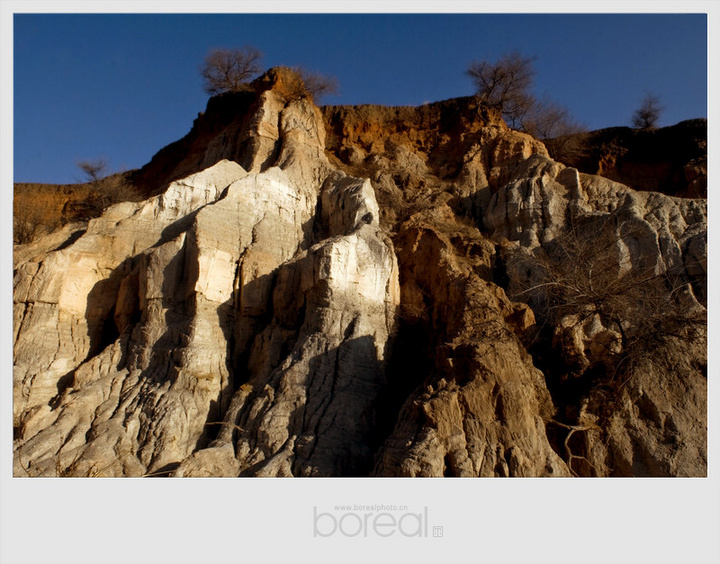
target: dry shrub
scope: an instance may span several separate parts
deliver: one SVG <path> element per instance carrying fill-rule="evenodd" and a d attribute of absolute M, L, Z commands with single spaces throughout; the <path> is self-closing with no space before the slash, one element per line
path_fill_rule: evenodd
<path fill-rule="evenodd" d="M 316 72 L 312 72 L 307 70 L 302 67 L 296 67 L 292 68 L 282 68 L 282 79 L 277 89 L 287 101 L 299 100 L 303 98 L 307 98 L 315 102 L 319 101 L 324 96 L 337 93 L 338 88 L 336 79 Z"/>
<path fill-rule="evenodd" d="M 38 236 L 54 231 L 73 219 L 66 214 L 67 207 L 72 205 L 72 202 L 86 200 L 89 196 L 90 192 L 88 188 L 83 186 L 74 191 L 68 186 L 45 185 L 35 184 L 17 184 L 14 191 L 13 212 L 14 244 L 21 244 L 28 243 Z"/>
<path fill-rule="evenodd" d="M 508 257 L 508 267 L 525 276 L 511 298 L 529 302 L 540 322 L 556 328 L 566 316 L 577 316 L 579 325 L 598 315 L 604 326 L 621 334 L 621 351 L 616 355 L 617 368 L 626 372 L 629 367 L 665 345 L 669 339 L 702 334 L 706 325 L 706 311 L 688 296 L 692 289 L 683 264 L 673 268 L 661 267 L 641 257 L 631 267 L 622 264 L 621 250 L 625 241 L 637 241 L 646 236 L 639 225 L 610 214 L 585 218 L 536 253 L 516 252 Z"/>
<path fill-rule="evenodd" d="M 535 102 L 531 109 L 522 119 L 522 130 L 544 143 L 550 155 L 553 159 L 561 162 L 566 161 L 578 152 L 576 140 L 578 135 L 587 132 L 587 127 L 572 118 L 567 108 L 547 98 L 542 100 Z"/>
<path fill-rule="evenodd" d="M 129 173 L 121 173 L 91 182 L 73 185 L 21 184 L 15 184 L 13 207 L 13 237 L 15 245 L 29 243 L 37 237 L 61 228 L 65 224 L 77 221 L 85 221 L 98 216 L 110 205 L 123 201 L 139 201 L 143 197 L 130 181 Z"/>
<path fill-rule="evenodd" d="M 120 173 L 101 179 L 93 185 L 95 192 L 95 196 L 99 202 L 100 212 L 110 205 L 125 201 L 138 201 L 142 199 L 142 195 L 131 181 L 128 174 L 124 173 Z"/>
<path fill-rule="evenodd" d="M 25 202 L 20 205 L 14 205 L 13 226 L 13 239 L 15 244 L 23 244 L 31 242 L 35 237 L 43 223 L 48 224 L 51 222 L 43 222 L 43 211 L 40 207 L 29 205 Z M 52 230 L 51 224 L 46 226 Z"/>

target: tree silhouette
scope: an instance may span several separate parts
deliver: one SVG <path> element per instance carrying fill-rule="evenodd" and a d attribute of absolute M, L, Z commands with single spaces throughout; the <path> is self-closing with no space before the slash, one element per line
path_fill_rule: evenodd
<path fill-rule="evenodd" d="M 85 175 L 86 181 L 96 185 L 105 173 L 107 166 L 107 161 L 103 158 L 92 161 L 82 161 L 77 163 L 77 165 Z"/>
<path fill-rule="evenodd" d="M 472 62 L 466 72 L 475 84 L 477 95 L 480 101 L 490 107 L 498 109 L 511 127 L 516 128 L 520 127 L 522 119 L 530 110 L 536 101 L 530 91 L 534 77 L 533 58 L 526 58 L 515 52 L 508 54 L 504 55 L 494 63 L 488 61 Z"/>
<path fill-rule="evenodd" d="M 642 129 L 651 129 L 656 127 L 663 109 L 662 105 L 660 103 L 660 98 L 656 95 L 648 93 L 643 100 L 640 107 L 634 112 L 632 119 L 632 125 L 637 128 Z"/>
<path fill-rule="evenodd" d="M 249 81 L 262 71 L 259 62 L 263 54 L 255 48 L 246 46 L 241 49 L 214 49 L 208 53 L 201 68 L 201 74 L 204 80 L 204 89 L 208 94 L 213 95 L 225 92 L 235 92 L 246 90 Z"/>

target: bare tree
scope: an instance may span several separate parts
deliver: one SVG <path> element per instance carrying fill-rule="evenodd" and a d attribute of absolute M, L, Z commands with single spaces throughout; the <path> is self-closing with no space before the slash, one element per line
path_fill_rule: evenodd
<path fill-rule="evenodd" d="M 510 127 L 523 131 L 546 143 L 550 151 L 554 150 L 559 156 L 565 148 L 563 138 L 586 131 L 586 127 L 574 120 L 563 106 L 546 98 L 538 101 L 531 92 L 535 72 L 533 68 L 534 57 L 523 57 L 517 51 L 503 56 L 494 63 L 487 61 L 473 62 L 465 73 L 474 81 L 479 100 L 488 106 L 498 109 Z"/>
<path fill-rule="evenodd" d="M 214 49 L 208 53 L 200 70 L 204 81 L 204 89 L 208 94 L 213 95 L 225 92 L 235 92 L 246 90 L 248 84 L 261 70 L 259 63 L 263 53 L 252 47 L 247 46 L 240 49 Z"/>
<path fill-rule="evenodd" d="M 707 322 L 702 308 L 691 306 L 686 293 L 691 291 L 684 265 L 674 268 L 663 267 L 639 255 L 632 265 L 623 265 L 623 241 L 643 239 L 643 226 L 635 222 L 622 220 L 614 215 L 600 215 L 573 220 L 573 226 L 534 254 L 518 251 L 508 257 L 508 266 L 525 277 L 513 293 L 513 298 L 528 301 L 540 320 L 555 328 L 570 315 L 577 326 L 598 316 L 604 326 L 620 334 L 618 351 L 610 355 L 619 364 L 632 363 L 643 355 L 661 346 L 668 338 L 701 328 Z"/>
<path fill-rule="evenodd" d="M 551 422 L 558 452 L 574 475 L 599 475 L 593 461 L 599 460 L 592 446 L 597 441 L 607 441 L 612 435 L 614 415 L 636 402 L 632 409 L 643 405 L 637 397 L 643 396 L 641 378 L 651 370 L 652 378 L 682 378 L 683 370 L 697 370 L 693 357 L 706 347 L 707 314 L 705 308 L 692 299 L 691 284 L 702 282 L 691 278 L 685 265 L 670 266 L 641 253 L 629 253 L 628 241 L 637 242 L 648 236 L 642 221 L 617 214 L 594 214 L 570 219 L 568 230 L 533 252 L 519 247 L 508 254 L 508 267 L 520 281 L 509 297 L 528 301 L 535 312 L 541 329 L 536 338 L 535 354 L 553 396 L 562 408 Z"/>
<path fill-rule="evenodd" d="M 533 58 L 526 58 L 516 52 L 504 55 L 494 63 L 488 61 L 472 62 L 466 72 L 475 84 L 477 95 L 481 102 L 500 111 L 511 127 L 516 128 L 520 126 L 522 119 L 532 107 L 535 101 L 530 91 L 534 79 Z"/>
<path fill-rule="evenodd" d="M 632 119 L 632 125 L 637 128 L 642 129 L 652 129 L 656 127 L 663 110 L 664 109 L 660 103 L 660 99 L 656 94 L 647 93 L 640 106 L 634 113 Z"/>
<path fill-rule="evenodd" d="M 96 185 L 104 175 L 107 167 L 107 160 L 102 158 L 92 161 L 81 161 L 77 163 L 77 165 L 85 175 L 86 181 Z"/>
<path fill-rule="evenodd" d="M 522 116 L 521 125 L 523 130 L 538 139 L 545 141 L 563 136 L 572 135 L 586 131 L 587 128 L 572 118 L 567 108 L 547 98 L 535 102 L 526 115 Z"/>
<path fill-rule="evenodd" d="M 99 214 L 106 207 L 111 203 L 109 197 L 103 195 L 101 189 L 102 179 L 106 174 L 107 160 L 102 158 L 92 161 L 90 160 L 78 162 L 77 165 L 84 174 L 86 182 L 91 186 L 92 192 L 85 205 L 87 213 L 91 216 Z"/>
<path fill-rule="evenodd" d="M 573 154 L 573 136 L 587 132 L 587 127 L 579 122 L 572 118 L 567 108 L 547 98 L 535 102 L 527 114 L 522 117 L 522 130 L 543 142 L 554 160 L 564 161 Z"/>

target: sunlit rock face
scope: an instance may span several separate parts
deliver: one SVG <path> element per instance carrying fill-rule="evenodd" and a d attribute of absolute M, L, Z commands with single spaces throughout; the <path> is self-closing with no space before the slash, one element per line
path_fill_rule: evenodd
<path fill-rule="evenodd" d="M 286 103 L 270 89 L 262 95 L 257 137 L 266 137 L 267 120 L 272 111 L 282 137 L 274 165 L 252 173 L 227 159 L 171 184 L 163 194 L 140 203 L 114 205 L 82 232 L 73 233 L 55 249 L 37 249 L 32 256 L 19 249 L 15 283 L 15 381 L 16 475 L 143 475 L 168 472 L 187 459 L 177 474 L 214 473 L 192 462 L 218 451 L 230 429 L 232 453 L 224 468 L 260 475 L 331 475 L 365 473 L 371 463 L 376 403 L 384 385 L 384 356 L 399 298 L 397 262 L 390 239 L 379 229 L 378 207 L 371 184 L 330 168 L 321 145 L 322 123 L 318 109 L 306 100 Z M 239 418 L 248 431 L 231 440 Z M 258 152 L 268 143 L 256 143 Z"/>
<path fill-rule="evenodd" d="M 466 98 L 414 108 L 317 107 L 307 98 L 287 94 L 287 69 L 274 69 L 256 82 L 256 91 L 213 99 L 186 138 L 164 149 L 136 175 L 151 198 L 113 205 L 91 222 L 73 224 L 14 250 L 14 475 L 19 476 L 700 476 L 706 475 L 706 202 L 637 191 L 600 177 L 582 174 L 550 159 L 543 145 L 525 134 L 509 130 L 496 113 Z"/>

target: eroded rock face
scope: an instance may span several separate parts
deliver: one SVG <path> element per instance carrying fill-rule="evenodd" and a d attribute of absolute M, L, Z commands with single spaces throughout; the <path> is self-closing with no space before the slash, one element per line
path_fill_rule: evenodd
<path fill-rule="evenodd" d="M 254 339 L 246 346 L 248 379 L 235 394 L 218 437 L 200 457 L 218 459 L 235 473 L 260 476 L 317 476 L 366 475 L 372 459 L 378 400 L 385 387 L 384 359 L 399 297 L 397 265 L 391 241 L 378 229 L 377 204 L 367 182 L 337 176 L 327 180 L 323 189 L 321 217 L 328 237 L 281 266 L 277 272 L 269 310 L 273 313 L 255 326 Z M 195 457 L 183 463 L 176 474 L 185 476 L 202 475 L 205 471 Z"/>
<path fill-rule="evenodd" d="M 706 404 L 706 304 L 707 288 L 706 251 L 707 239 L 707 210 L 705 201 L 675 198 L 652 192 L 638 192 L 604 178 L 581 174 L 540 156 L 532 156 L 517 170 L 517 177 L 495 193 L 485 212 L 484 223 L 494 230 L 493 237 L 509 242 L 503 245 L 508 289 L 512 296 L 524 294 L 535 304 L 563 312 L 554 318 L 552 344 L 572 381 L 558 384 L 557 403 L 568 389 L 585 389 L 573 407 L 572 424 L 564 423 L 563 455 L 573 459 L 574 468 L 585 475 L 651 475 L 656 476 L 705 475 L 707 450 Z M 536 271 L 551 268 L 556 274 L 539 278 Z M 556 300 L 558 287 L 562 288 L 565 304 Z M 569 310 L 568 300 L 576 306 Z"/>
<path fill-rule="evenodd" d="M 628 127 L 617 127 L 579 134 L 550 141 L 549 147 L 552 158 L 586 173 L 599 175 L 641 191 L 650 191 L 688 198 L 707 198 L 707 119 L 692 119 L 668 127 L 644 129 L 632 129 Z"/>
<path fill-rule="evenodd" d="M 70 235 L 61 249 L 32 256 L 19 253 L 15 284 L 16 313 L 15 380 L 16 475 L 141 475 L 167 472 L 203 447 L 233 413 L 249 430 L 237 443 L 231 473 L 331 475 L 366 472 L 372 456 L 369 437 L 373 432 L 373 409 L 384 382 L 382 364 L 398 298 L 396 261 L 390 240 L 378 229 L 378 207 L 370 183 L 331 171 L 324 156 L 318 110 L 306 100 L 280 104 L 271 89 L 262 95 L 264 116 L 273 110 L 282 139 L 273 168 L 248 174 L 239 164 L 224 160 L 199 173 L 171 184 L 166 192 L 143 203 L 114 205 L 82 233 Z M 278 461 L 297 442 L 296 466 Z M 190 461 L 178 473 L 189 474 Z"/>
<path fill-rule="evenodd" d="M 427 323 L 434 338 L 428 342 L 427 361 L 432 367 L 426 381 L 412 392 L 400 411 L 395 428 L 380 453 L 374 473 L 379 476 L 568 476 L 568 469 L 548 443 L 544 423 L 553 416 L 554 408 L 542 374 L 533 364 L 519 337 L 526 328 L 534 323 L 532 312 L 511 302 L 502 289 L 478 275 L 489 270 L 492 252 L 478 231 L 469 229 L 465 238 L 481 248 L 472 259 L 459 255 L 447 234 L 427 226 L 452 218 L 452 211 L 447 206 L 426 214 L 414 215 L 401 229 L 397 241 L 401 270 L 403 300 L 414 323 Z"/>
<path fill-rule="evenodd" d="M 72 245 L 47 257 L 41 265 L 35 278 L 45 273 L 57 284 L 67 280 L 73 300 L 63 299 L 70 292 L 61 286 L 55 316 L 71 316 L 76 333 L 89 335 L 72 357 L 60 349 L 55 358 L 72 375 L 65 390 L 53 389 L 52 370 L 43 371 L 42 387 L 32 372 L 20 380 L 20 366 L 16 366 L 16 381 L 28 386 L 28 394 L 16 391 L 15 405 L 22 436 L 33 437 L 19 450 L 36 450 L 39 443 L 65 440 L 60 428 L 68 424 L 68 432 L 81 432 L 82 444 L 65 443 L 64 449 L 78 448 L 83 453 L 72 457 L 73 469 L 82 472 L 81 462 L 97 468 L 111 455 L 93 439 L 84 445 L 86 432 L 114 450 L 127 443 L 127 454 L 115 456 L 126 466 L 124 458 L 139 459 L 133 466 L 151 472 L 190 454 L 206 434 L 205 421 L 229 402 L 233 376 L 228 368 L 234 308 L 254 314 L 263 308 L 270 286 L 258 283 L 297 251 L 304 239 L 303 224 L 315 213 L 309 197 L 297 189 L 280 169 L 272 169 L 261 175 L 247 174 L 239 165 L 225 161 L 185 181 L 182 201 L 161 197 L 150 200 L 143 209 L 123 221 L 151 219 L 154 232 L 142 225 L 128 225 L 122 241 L 126 244 L 106 279 L 78 284 L 81 275 L 51 269 L 85 250 L 78 262 L 89 276 L 95 273 L 91 260 L 106 260 L 108 252 L 102 241 L 117 238 L 105 235 L 107 215 L 124 212 L 113 208 Z M 32 347 L 34 334 L 24 331 L 25 317 L 17 320 L 16 358 L 25 358 L 31 367 L 35 357 L 23 353 L 22 346 Z M 33 412 L 33 426 L 41 425 L 35 410 L 60 420 L 34 437 L 24 420 Z M 92 316 L 81 317 L 73 308 L 80 301 L 93 303 Z M 179 222 L 160 222 L 163 212 L 180 215 Z M 58 397 L 59 404 L 53 409 L 41 403 L 47 397 Z M 33 312 L 37 298 L 29 293 L 27 310 Z M 119 338 L 106 344 L 108 330 Z M 87 402 L 96 402 L 100 402 L 89 412 Z M 97 254 L 87 253 L 90 244 Z M 99 351 L 91 350 L 93 339 Z"/>
<path fill-rule="evenodd" d="M 497 115 L 468 98 L 416 108 L 325 108 L 322 112 L 307 99 L 288 96 L 282 87 L 286 71 L 276 69 L 258 81 L 257 91 L 212 100 L 187 137 L 163 150 L 136 175 L 154 196 L 141 202 L 116 204 L 88 224 L 74 224 L 14 250 L 14 376 L 15 476 L 443 476 L 706 475 L 705 397 L 706 209 L 704 202 L 637 192 L 606 179 L 581 174 L 550 159 L 543 145 L 526 135 L 509 130 Z M 581 300 L 574 293 L 559 306 L 548 282 L 538 283 L 550 264 L 589 233 L 609 238 L 600 263 L 604 288 L 621 281 L 624 309 Z M 654 290 L 651 315 L 636 290 L 638 279 Z M 648 319 L 667 330 L 650 334 Z M 681 304 L 686 317 L 673 315 Z"/>

